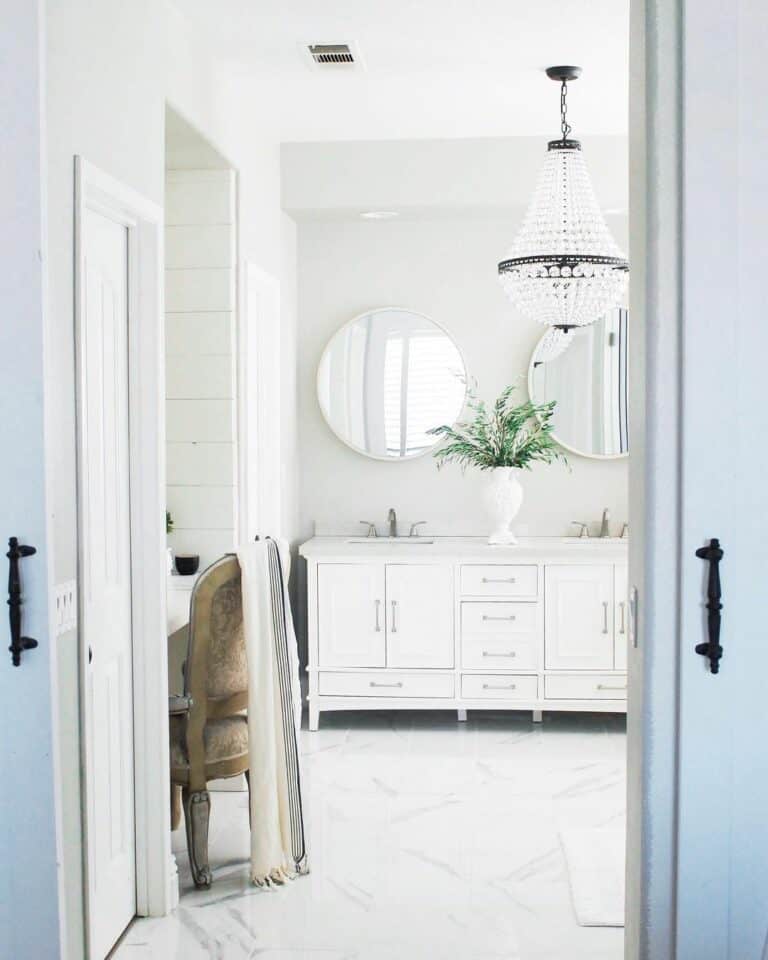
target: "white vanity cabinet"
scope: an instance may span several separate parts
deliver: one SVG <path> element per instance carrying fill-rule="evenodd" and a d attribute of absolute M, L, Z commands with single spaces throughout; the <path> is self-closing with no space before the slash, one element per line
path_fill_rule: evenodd
<path fill-rule="evenodd" d="M 553 565 L 545 567 L 545 666 L 547 670 L 610 670 L 614 668 L 614 566 L 609 564 L 580 565 Z"/>
<path fill-rule="evenodd" d="M 387 564 L 385 568 L 387 618 L 386 667 L 419 669 L 436 668 L 452 668 L 454 664 L 454 621 L 452 571 L 445 565 L 411 564 Z"/>
<path fill-rule="evenodd" d="M 366 668 L 451 668 L 454 664 L 453 609 L 451 569 L 445 565 L 364 563 L 321 563 L 317 570 L 317 614 L 318 662 L 325 667 Z"/>
<path fill-rule="evenodd" d="M 319 659 L 324 665 L 332 667 L 384 667 L 386 663 L 384 572 L 380 564 L 370 563 L 322 564 L 317 572 L 318 582 L 318 623 Z"/>
<path fill-rule="evenodd" d="M 310 729 L 317 729 L 321 711 L 353 709 L 455 709 L 464 717 L 467 709 L 527 709 L 539 720 L 543 710 L 626 711 L 626 645 L 628 629 L 626 541 L 595 541 L 588 543 L 556 538 L 526 538 L 515 547 L 496 547 L 474 538 L 445 538 L 416 543 L 317 537 L 299 548 L 308 565 L 308 612 Z"/>

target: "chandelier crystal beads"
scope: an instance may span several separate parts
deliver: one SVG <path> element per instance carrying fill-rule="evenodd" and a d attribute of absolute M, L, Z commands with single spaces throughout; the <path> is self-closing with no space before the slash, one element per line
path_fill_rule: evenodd
<path fill-rule="evenodd" d="M 521 229 L 506 259 L 499 263 L 499 274 L 506 292 L 522 313 L 540 322 L 566 330 L 594 322 L 622 300 L 628 282 L 628 262 L 610 232 L 597 202 L 581 151 L 581 142 L 569 138 L 570 129 L 566 117 L 567 81 L 578 78 L 581 69 L 574 67 L 555 67 L 546 70 L 550 78 L 561 80 L 561 139 L 549 141 L 547 157 Z"/>

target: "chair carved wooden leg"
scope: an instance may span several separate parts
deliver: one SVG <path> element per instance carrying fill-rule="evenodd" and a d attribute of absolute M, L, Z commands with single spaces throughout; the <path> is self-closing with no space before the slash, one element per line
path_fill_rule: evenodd
<path fill-rule="evenodd" d="M 171 830 L 176 831 L 180 825 L 182 811 L 181 808 L 181 795 L 182 789 L 180 785 L 172 783 L 170 800 L 171 804 L 170 808 L 171 820 Z"/>
<path fill-rule="evenodd" d="M 210 812 L 210 795 L 207 790 L 191 791 L 185 786 L 182 792 L 182 799 L 185 817 L 186 831 L 189 860 L 194 882 L 197 887 L 207 888 L 211 886 L 212 878 L 208 857 L 208 832 Z"/>

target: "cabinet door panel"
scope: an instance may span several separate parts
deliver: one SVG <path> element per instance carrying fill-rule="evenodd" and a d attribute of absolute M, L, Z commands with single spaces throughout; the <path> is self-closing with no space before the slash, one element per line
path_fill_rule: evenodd
<path fill-rule="evenodd" d="M 452 595 L 452 570 L 447 565 L 387 565 L 386 572 L 387 625 L 387 666 L 401 668 L 451 668 L 454 664 L 453 602 Z"/>
<path fill-rule="evenodd" d="M 618 564 L 615 568 L 614 584 L 615 598 L 614 649 L 614 669 L 626 671 L 627 667 L 628 613 L 628 567 Z"/>
<path fill-rule="evenodd" d="M 614 661 L 613 565 L 563 565 L 546 567 L 545 576 L 545 664 L 547 669 L 587 670 L 613 669 Z"/>
<path fill-rule="evenodd" d="M 318 610 L 319 664 L 323 667 L 385 667 L 385 644 L 384 569 L 383 564 L 350 564 L 319 564 L 318 569 Z"/>

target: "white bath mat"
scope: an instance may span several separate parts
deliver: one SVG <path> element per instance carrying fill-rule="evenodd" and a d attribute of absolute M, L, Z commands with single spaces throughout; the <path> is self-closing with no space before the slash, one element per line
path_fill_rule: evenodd
<path fill-rule="evenodd" d="M 573 903 L 579 926 L 624 926 L 625 868 L 625 831 L 620 828 L 565 829 L 560 836 L 566 860 Z"/>

